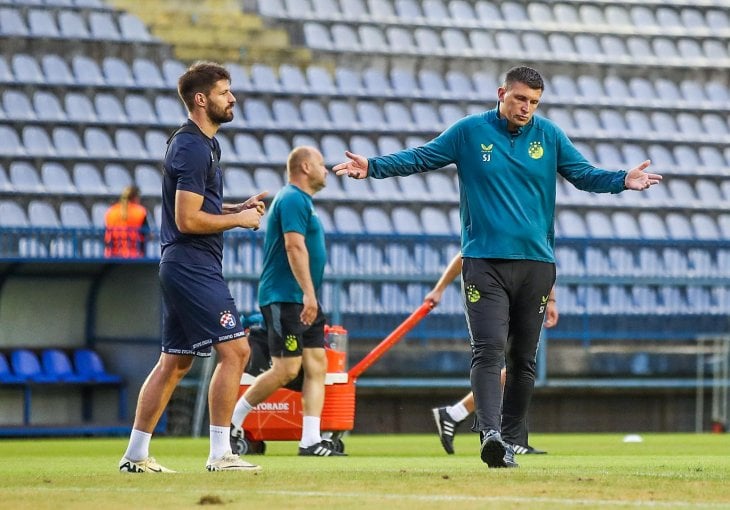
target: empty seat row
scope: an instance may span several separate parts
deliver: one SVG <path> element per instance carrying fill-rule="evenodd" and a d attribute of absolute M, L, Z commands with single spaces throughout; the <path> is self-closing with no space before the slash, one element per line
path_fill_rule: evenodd
<path fill-rule="evenodd" d="M 650 159 L 654 168 L 661 169 L 660 173 L 668 174 L 681 173 L 689 175 L 700 175 L 705 174 L 721 176 L 727 175 L 727 169 L 730 164 L 730 148 L 722 147 L 721 143 L 713 145 L 706 145 L 701 142 L 668 144 L 657 137 L 655 142 L 650 142 L 644 146 L 628 141 L 624 143 L 614 143 L 605 141 L 592 142 L 589 134 L 581 137 L 573 136 L 575 145 L 586 158 L 596 165 L 611 169 L 624 169 L 632 167 L 646 159 Z"/>
<path fill-rule="evenodd" d="M 237 64 L 228 64 L 234 90 L 253 91 L 299 95 L 311 94 L 322 95 L 371 96 L 383 98 L 398 97 L 414 99 L 426 98 L 439 100 L 450 99 L 482 102 L 486 99 L 495 97 L 500 78 L 496 72 L 487 68 L 469 73 L 457 69 L 441 70 L 425 66 L 415 70 L 396 65 L 387 70 L 380 67 L 368 67 L 360 71 L 349 66 L 337 66 L 333 74 L 322 66 L 312 65 L 303 70 L 293 65 L 283 64 L 277 68 L 258 63 L 246 69 Z M 727 83 L 718 79 L 699 81 L 695 78 L 683 78 L 677 82 L 663 76 L 651 81 L 637 75 L 627 79 L 612 73 L 603 78 L 594 74 L 580 74 L 574 77 L 562 73 L 546 78 L 545 102 L 557 101 L 591 106 L 608 102 L 619 105 L 634 103 L 638 106 L 652 105 L 656 107 L 669 106 L 673 108 L 684 105 L 693 111 L 699 107 L 714 111 L 730 100 L 730 90 Z"/>
<path fill-rule="evenodd" d="M 557 32 L 546 35 L 538 31 L 519 34 L 512 29 L 499 31 L 472 29 L 446 28 L 440 31 L 422 26 L 414 30 L 399 26 L 390 26 L 383 29 L 376 25 L 353 25 L 338 23 L 329 26 L 315 22 L 305 22 L 304 33 L 307 45 L 315 50 L 360 53 L 364 54 L 405 55 L 424 57 L 447 56 L 467 59 L 481 58 L 486 52 L 504 59 L 524 58 L 528 56 L 531 60 L 571 62 L 587 62 L 604 65 L 640 64 L 649 66 L 662 64 L 685 68 L 698 66 L 723 68 L 730 66 L 727 41 L 722 38 L 699 40 L 687 37 L 676 41 L 663 35 L 651 37 L 643 34 L 625 37 L 613 34 L 599 35 L 584 33 L 573 34 L 562 32 Z"/>
<path fill-rule="evenodd" d="M 148 58 L 135 58 L 130 64 L 118 57 L 108 56 L 99 61 L 82 54 L 74 54 L 68 60 L 57 54 L 47 53 L 37 57 L 26 53 L 15 53 L 8 61 L 0 55 L 0 82 L 38 85 L 42 84 L 72 87 L 89 87 L 160 88 L 172 91 L 176 90 L 178 78 L 184 73 L 185 67 L 181 62 L 173 59 L 165 59 L 160 66 Z"/>
<path fill-rule="evenodd" d="M 142 196 L 160 196 L 161 188 L 161 173 L 158 168 L 145 164 L 136 165 L 132 172 L 119 163 L 108 163 L 101 170 L 91 163 L 75 163 L 69 172 L 67 167 L 57 162 L 45 162 L 38 169 L 29 162 L 15 161 L 9 165 L 8 171 L 9 177 L 5 175 L 5 171 L 0 165 L 0 191 L 30 194 L 45 193 L 56 195 L 111 195 L 118 196 L 125 187 L 134 184 L 138 186 Z"/>
<path fill-rule="evenodd" d="M 87 12 L 73 8 L 67 9 L 57 5 L 52 8 L 46 7 L 32 7 L 25 9 L 10 7 L 0 7 L 0 37 L 25 37 L 41 39 L 88 40 L 99 42 L 104 41 L 124 42 L 129 44 L 152 41 L 153 37 L 138 17 L 126 12 L 117 13 L 111 10 L 94 10 Z"/>
<path fill-rule="evenodd" d="M 664 110 L 647 111 L 635 110 L 622 111 L 615 108 L 601 108 L 597 109 L 585 107 L 566 108 L 562 107 L 550 107 L 545 109 L 544 116 L 558 123 L 569 135 L 579 134 L 594 138 L 607 138 L 611 139 L 622 138 L 675 141 L 717 141 L 723 144 L 730 140 L 730 127 L 724 115 L 713 113 L 672 112 Z"/>
<path fill-rule="evenodd" d="M 125 128 L 117 129 L 113 137 L 104 129 L 99 127 L 90 127 L 83 129 L 83 135 L 80 137 L 76 129 L 64 126 L 54 127 L 49 134 L 42 126 L 28 125 L 22 128 L 20 136 L 15 129 L 7 125 L 0 125 L 0 157 L 16 157 L 53 158 L 73 160 L 95 159 L 152 160 L 159 161 L 163 156 L 169 134 L 155 130 L 146 130 L 144 142 L 136 131 Z"/>
<path fill-rule="evenodd" d="M 259 11 L 265 16 L 289 18 L 298 20 L 307 19 L 335 20 L 343 18 L 357 22 L 369 22 L 376 21 L 402 24 L 470 27 L 477 26 L 488 26 L 493 27 L 516 23 L 522 26 L 544 27 L 556 25 L 563 29 L 578 28 L 587 26 L 595 29 L 605 25 L 613 30 L 621 29 L 635 31 L 660 30 L 681 35 L 699 30 L 723 32 L 728 27 L 730 18 L 725 10 L 719 7 L 701 8 L 687 6 L 635 5 L 608 4 L 604 6 L 588 2 L 562 2 L 553 4 L 541 2 L 502 2 L 481 0 L 474 2 L 461 0 L 340 0 L 258 0 Z"/>
<path fill-rule="evenodd" d="M 654 188 L 648 193 L 640 193 L 626 192 L 619 195 L 597 195 L 579 190 L 566 181 L 561 181 L 558 186 L 557 199 L 558 204 L 576 205 L 613 206 L 637 208 L 648 207 L 657 207 L 717 209 L 724 209 L 730 200 L 730 180 L 701 178 L 694 182 L 678 176 L 673 176 Z M 638 158 L 633 163 L 642 162 L 644 158 Z"/>
<path fill-rule="evenodd" d="M 695 247 L 686 248 L 676 247 L 667 247 L 591 246 L 584 250 L 560 243 L 554 251 L 559 274 L 564 277 L 592 275 L 634 277 L 703 278 L 720 275 L 725 276 L 730 275 L 730 250 Z"/>
<path fill-rule="evenodd" d="M 107 371 L 100 356 L 95 351 L 88 349 L 77 349 L 72 352 L 72 360 L 66 351 L 59 349 L 45 349 L 40 352 L 40 356 L 35 352 L 29 349 L 20 348 L 11 351 L 8 360 L 4 353 L 0 353 L 0 383 L 69 383 L 122 384 L 122 378 Z"/>
<path fill-rule="evenodd" d="M 670 212 L 663 216 L 655 212 L 644 211 L 635 216 L 625 211 L 618 211 L 609 214 L 599 210 L 592 210 L 585 214 L 579 214 L 576 210 L 564 209 L 557 212 L 556 227 L 557 237 L 574 238 L 589 238 L 647 239 L 664 240 L 668 239 L 687 240 L 730 240 L 730 214 L 723 212 L 714 217 L 704 213 L 687 214 L 676 212 Z"/>
<path fill-rule="evenodd" d="M 688 315 L 727 314 L 730 310 L 730 294 L 724 286 L 688 286 L 666 285 L 657 286 L 637 285 L 582 286 L 557 285 L 556 292 L 560 298 L 561 314 L 626 315 Z"/>
<path fill-rule="evenodd" d="M 175 126 L 183 123 L 187 115 L 179 98 L 165 95 L 156 96 L 154 103 L 141 94 L 133 93 L 127 94 L 121 102 L 114 93 L 100 92 L 93 95 L 79 92 L 68 92 L 62 98 L 47 90 L 36 90 L 30 98 L 21 90 L 8 89 L 3 92 L 1 104 L 7 119 L 11 121 L 25 122 L 38 120 L 46 122 L 67 123 L 90 123 L 146 125 L 160 125 Z"/>

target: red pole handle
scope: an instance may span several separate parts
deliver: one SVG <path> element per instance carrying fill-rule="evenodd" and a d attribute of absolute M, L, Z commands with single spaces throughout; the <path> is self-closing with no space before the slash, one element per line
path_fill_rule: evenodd
<path fill-rule="evenodd" d="M 416 326 L 419 321 L 429 313 L 433 305 L 429 302 L 425 302 L 419 307 L 358 363 L 349 370 L 349 377 L 353 380 L 357 379 L 362 373 L 374 363 L 388 350 L 394 345 L 400 341 L 403 336 Z"/>

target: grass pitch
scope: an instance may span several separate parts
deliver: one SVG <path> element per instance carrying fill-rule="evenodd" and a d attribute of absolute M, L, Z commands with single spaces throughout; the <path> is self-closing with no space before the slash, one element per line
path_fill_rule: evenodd
<path fill-rule="evenodd" d="M 180 472 L 167 475 L 119 474 L 116 466 L 126 446 L 126 438 L 0 440 L 0 507 L 11 509 L 181 509 L 206 507 L 260 509 L 443 509 L 520 508 L 524 509 L 613 508 L 730 508 L 730 435 L 644 434 L 642 443 L 624 443 L 619 434 L 589 435 L 533 435 L 530 442 L 551 452 L 547 455 L 518 456 L 519 469 L 487 469 L 478 457 L 477 435 L 464 432 L 456 436 L 456 456 L 444 455 L 436 435 L 351 435 L 345 438 L 347 458 L 304 458 L 296 456 L 297 443 L 268 441 L 266 455 L 247 457 L 265 468 L 261 473 L 209 473 L 203 470 L 208 451 L 208 439 L 153 438 L 152 453 L 165 466 Z"/>

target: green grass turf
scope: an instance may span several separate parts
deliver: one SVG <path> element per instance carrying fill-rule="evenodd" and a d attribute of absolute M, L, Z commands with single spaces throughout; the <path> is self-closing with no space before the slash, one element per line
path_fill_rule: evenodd
<path fill-rule="evenodd" d="M 119 474 L 116 466 L 126 446 L 126 438 L 0 440 L 0 509 L 133 509 L 142 508 L 178 509 L 211 506 L 215 508 L 278 509 L 405 509 L 409 510 L 507 508 L 540 509 L 589 508 L 730 508 L 730 435 L 646 434 L 642 443 L 624 443 L 622 434 L 532 435 L 531 444 L 549 451 L 548 455 L 517 456 L 520 469 L 489 469 L 479 460 L 476 434 L 464 432 L 456 437 L 457 455 L 444 455 L 436 435 L 350 435 L 344 438 L 348 458 L 304 458 L 296 456 L 297 442 L 267 442 L 267 454 L 247 458 L 264 466 L 261 473 L 208 473 L 203 469 L 208 450 L 208 439 L 154 437 L 151 452 L 165 465 L 180 472 L 171 475 Z"/>

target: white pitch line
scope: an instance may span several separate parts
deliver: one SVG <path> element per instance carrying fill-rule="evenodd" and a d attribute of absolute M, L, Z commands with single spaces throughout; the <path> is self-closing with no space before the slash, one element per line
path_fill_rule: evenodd
<path fill-rule="evenodd" d="M 432 502 L 477 502 L 548 503 L 578 506 L 603 505 L 643 508 L 697 508 L 698 503 L 704 508 L 728 508 L 730 502 L 680 501 L 612 500 L 514 496 L 490 496 L 402 494 L 374 494 L 370 492 L 350 492 L 259 490 L 247 488 L 245 490 L 231 489 L 209 489 L 210 494 L 239 495 L 243 493 L 247 495 L 255 494 L 277 496 L 322 498 L 327 497 L 360 499 L 365 498 L 396 500 L 407 500 Z M 206 491 L 198 489 L 185 490 L 175 489 L 152 489 L 135 487 L 94 488 L 72 487 L 55 488 L 51 487 L 35 487 L 19 489 L 50 492 L 107 492 L 130 493 L 167 493 L 199 495 Z"/>

